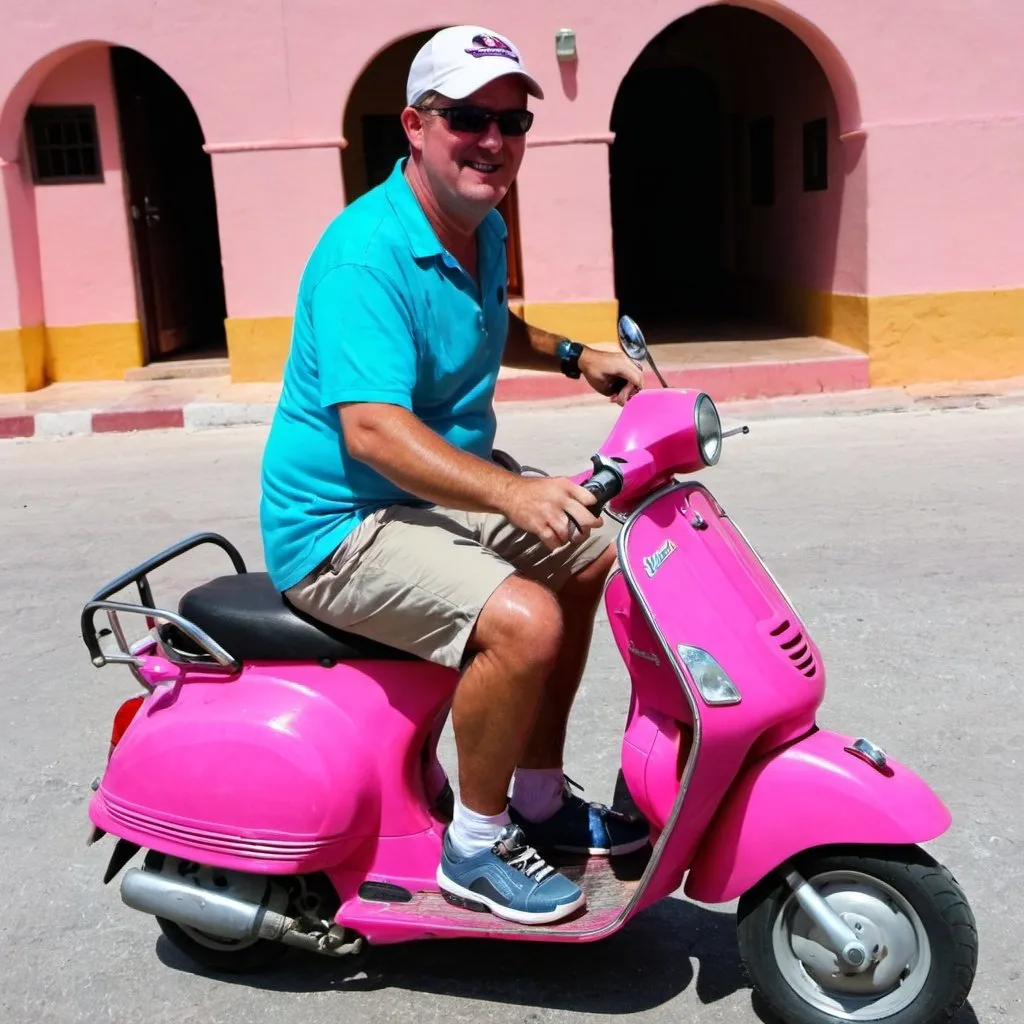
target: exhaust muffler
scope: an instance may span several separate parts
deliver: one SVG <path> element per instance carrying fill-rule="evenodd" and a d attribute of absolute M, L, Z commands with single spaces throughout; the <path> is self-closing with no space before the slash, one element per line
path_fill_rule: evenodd
<path fill-rule="evenodd" d="M 358 953 L 362 947 L 362 937 L 346 944 L 344 929 L 329 921 L 309 922 L 277 912 L 264 906 L 226 894 L 188 884 L 145 869 L 134 868 L 126 872 L 120 887 L 123 902 L 129 907 L 223 939 L 238 941 L 261 939 L 281 942 L 317 952 L 338 956 Z"/>

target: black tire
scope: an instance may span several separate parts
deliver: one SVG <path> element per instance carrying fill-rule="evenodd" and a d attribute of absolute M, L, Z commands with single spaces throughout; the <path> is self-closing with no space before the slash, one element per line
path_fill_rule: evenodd
<path fill-rule="evenodd" d="M 928 940 L 931 962 L 921 988 L 910 1004 L 876 1018 L 869 1011 L 856 1021 L 883 1021 L 887 1024 L 946 1024 L 963 1005 L 971 989 L 977 964 L 978 938 L 974 917 L 963 893 L 950 872 L 917 847 L 860 847 L 817 849 L 794 858 L 795 867 L 806 880 L 831 872 L 853 872 L 880 882 L 894 890 L 918 916 Z M 792 893 L 780 874 L 774 873 L 741 897 L 738 912 L 739 949 L 750 980 L 769 1010 L 785 1024 L 850 1024 L 850 1016 L 836 1016 L 802 997 L 784 975 L 773 945 L 773 930 Z M 808 986 L 817 985 L 811 974 L 805 971 Z"/>
<path fill-rule="evenodd" d="M 223 949 L 212 948 L 198 941 L 176 923 L 157 916 L 157 921 L 164 935 L 177 950 L 205 970 L 216 973 L 244 974 L 262 971 L 274 964 L 287 954 L 289 948 L 281 943 L 263 939 L 234 949 L 226 943 Z"/>

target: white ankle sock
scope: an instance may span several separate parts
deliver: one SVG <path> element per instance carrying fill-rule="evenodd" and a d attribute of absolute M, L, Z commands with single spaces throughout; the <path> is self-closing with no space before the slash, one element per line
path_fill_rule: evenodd
<path fill-rule="evenodd" d="M 565 782 L 562 769 L 529 769 L 517 768 L 514 773 L 512 792 L 510 803 L 517 813 L 529 821 L 536 822 L 546 821 L 562 807 Z"/>
<path fill-rule="evenodd" d="M 499 814 L 492 816 L 482 815 L 466 807 L 457 799 L 454 805 L 454 814 L 452 823 L 448 830 L 449 840 L 456 855 L 464 858 L 488 849 L 494 844 L 503 828 L 511 823 L 507 808 Z"/>

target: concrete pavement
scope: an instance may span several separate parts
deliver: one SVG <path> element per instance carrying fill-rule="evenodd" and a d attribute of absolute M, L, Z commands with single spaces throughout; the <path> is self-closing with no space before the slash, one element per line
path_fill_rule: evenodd
<path fill-rule="evenodd" d="M 210 432 L 169 431 L 0 444 L 0 622 L 0 848 L 5 904 L 0 915 L 0 1020 L 5 1024 L 243 1024 L 288 1018 L 407 1024 L 501 1021 L 576 1024 L 623 1016 L 655 1024 L 753 1024 L 757 1019 L 738 964 L 731 911 L 670 899 L 642 915 L 626 931 L 599 945 L 562 947 L 431 942 L 380 950 L 367 977 L 347 980 L 340 964 L 297 955 L 276 973 L 248 979 L 201 977 L 162 940 L 154 923 L 121 905 L 115 886 L 101 886 L 110 845 L 84 849 L 89 782 L 102 769 L 113 711 L 136 688 L 125 668 L 92 669 L 77 631 L 80 606 L 97 586 L 152 552 L 197 529 L 216 529 L 235 541 L 255 568 L 261 563 L 256 517 L 259 457 L 265 428 L 237 427 Z M 1024 878 L 1022 815 L 1024 556 L 1019 510 L 1024 500 L 1024 407 L 1009 406 L 834 417 L 796 409 L 800 417 L 759 422 L 746 437 L 728 439 L 721 465 L 701 476 L 759 549 L 811 629 L 826 660 L 830 688 L 819 719 L 826 726 L 868 736 L 924 775 L 954 811 L 954 828 L 929 848 L 954 871 L 971 901 L 981 932 L 981 964 L 972 999 L 955 1024 L 1024 1021 L 1018 917 Z M 609 798 L 628 693 L 622 670 L 602 623 L 573 719 L 567 768 L 594 799 Z M 565 473 L 583 468 L 616 414 L 603 403 L 579 408 L 503 410 L 499 443 L 525 461 Z M 156 596 L 173 605 L 180 588 L 221 569 L 199 556 L 154 577 Z"/>

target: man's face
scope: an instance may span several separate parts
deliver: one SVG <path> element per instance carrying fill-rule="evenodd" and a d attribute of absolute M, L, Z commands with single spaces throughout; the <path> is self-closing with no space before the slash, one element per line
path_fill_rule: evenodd
<path fill-rule="evenodd" d="M 409 132 L 411 144 L 420 151 L 424 173 L 439 204 L 455 213 L 479 216 L 481 210 L 485 214 L 502 200 L 516 176 L 525 152 L 526 136 L 503 136 L 495 122 L 490 120 L 482 132 L 474 133 L 453 130 L 446 117 L 421 111 L 419 129 Z M 524 109 L 527 105 L 527 88 L 518 76 L 510 75 L 494 81 L 462 100 L 435 99 L 431 107 L 474 106 L 495 112 Z"/>

